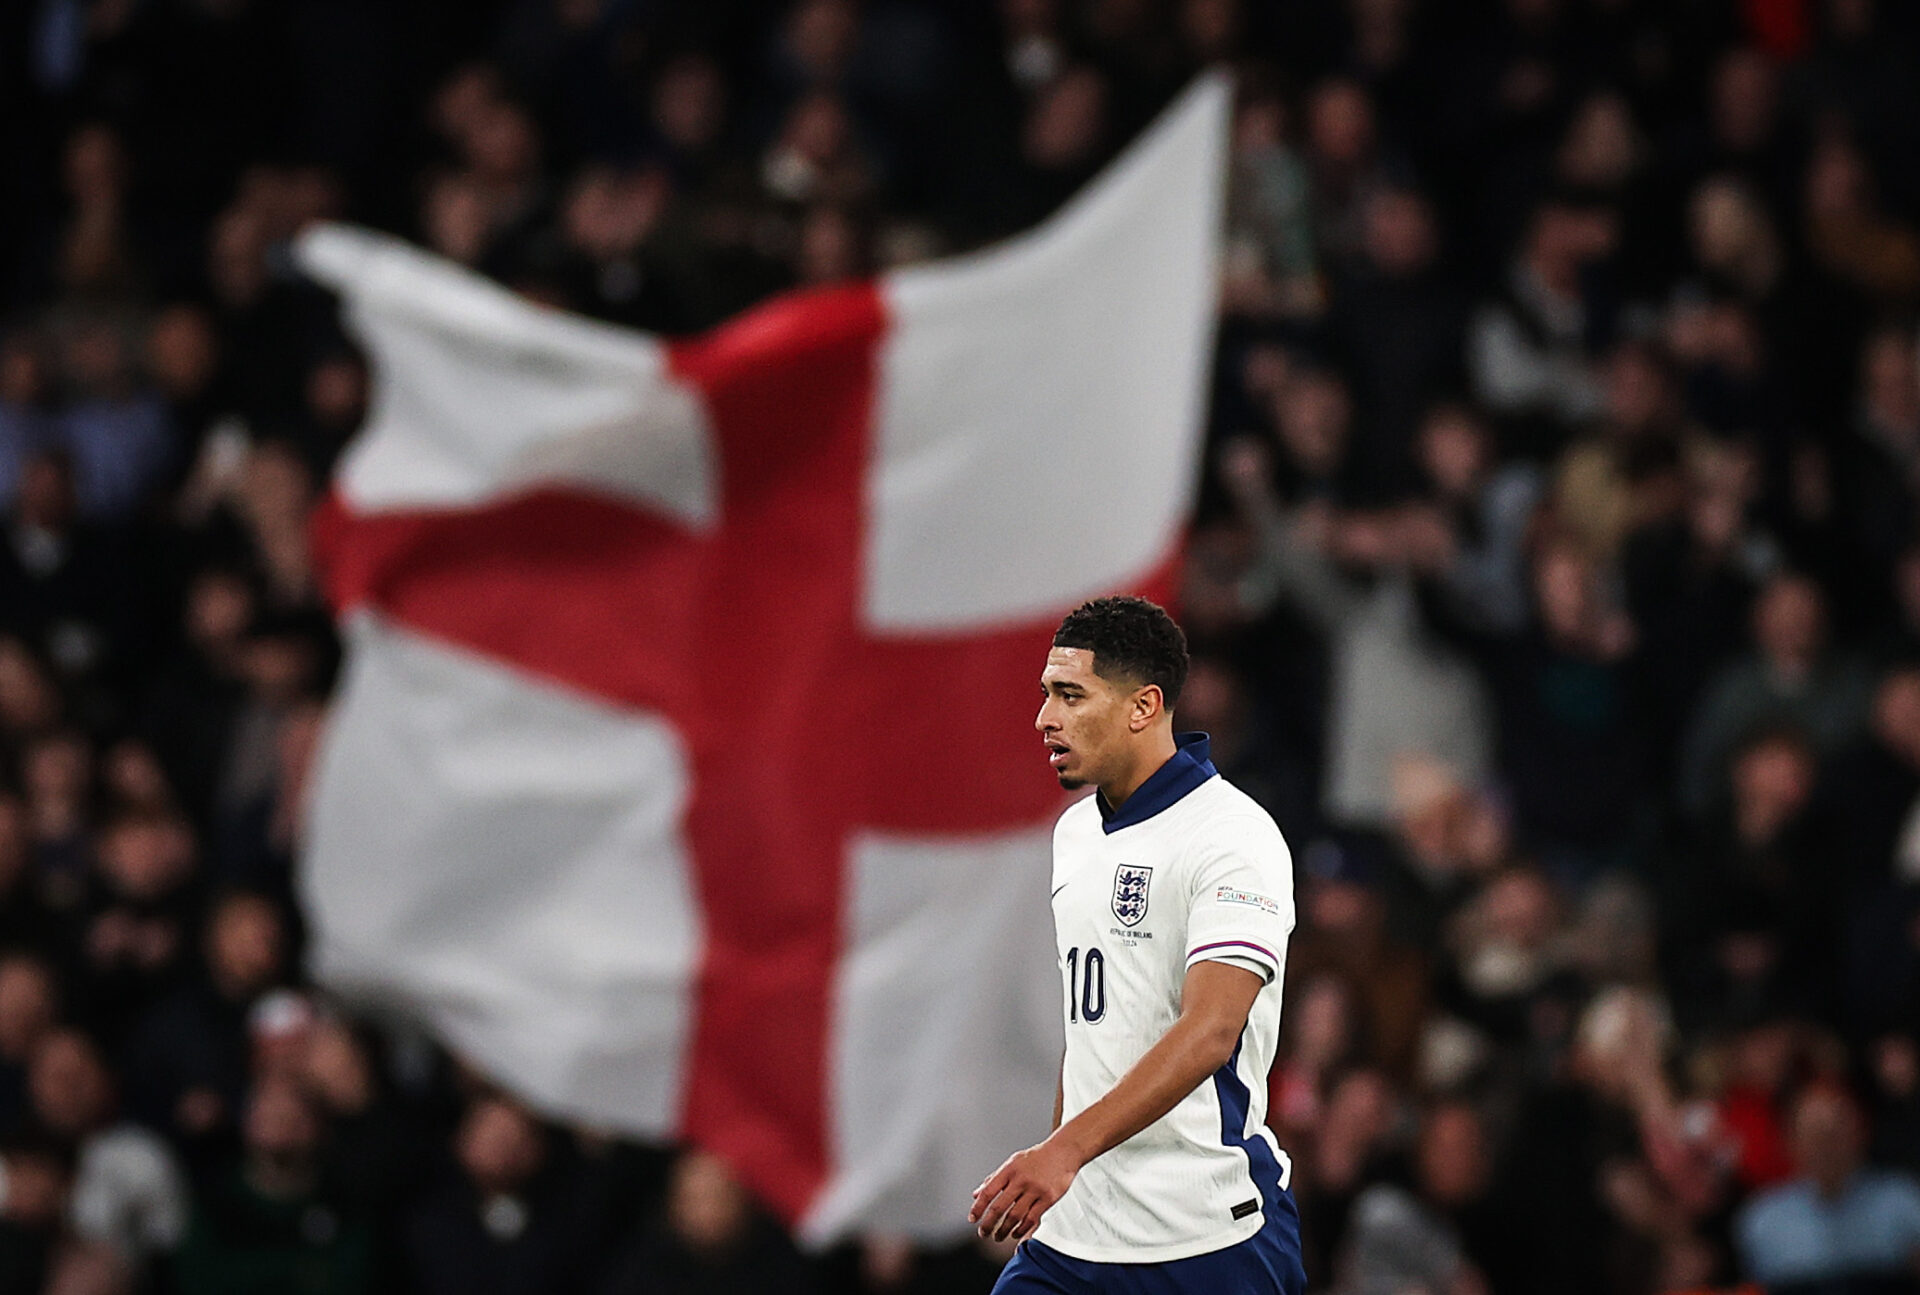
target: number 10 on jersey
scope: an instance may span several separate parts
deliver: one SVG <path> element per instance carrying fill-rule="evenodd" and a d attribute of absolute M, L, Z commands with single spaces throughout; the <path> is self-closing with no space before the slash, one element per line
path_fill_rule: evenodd
<path fill-rule="evenodd" d="M 1099 1022 L 1106 1013 L 1105 957 L 1097 947 L 1089 947 L 1083 951 L 1076 947 L 1069 950 L 1066 957 L 1069 1024 L 1083 1020 L 1090 1024 Z"/>

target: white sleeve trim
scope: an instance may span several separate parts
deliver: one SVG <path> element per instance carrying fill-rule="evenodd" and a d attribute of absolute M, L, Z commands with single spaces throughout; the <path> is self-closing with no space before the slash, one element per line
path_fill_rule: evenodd
<path fill-rule="evenodd" d="M 1261 944 L 1242 940 L 1225 940 L 1210 942 L 1197 947 L 1189 952 L 1186 962 L 1188 969 L 1200 961 L 1218 961 L 1242 967 L 1262 976 L 1267 983 L 1272 983 L 1279 969 L 1279 959 Z"/>

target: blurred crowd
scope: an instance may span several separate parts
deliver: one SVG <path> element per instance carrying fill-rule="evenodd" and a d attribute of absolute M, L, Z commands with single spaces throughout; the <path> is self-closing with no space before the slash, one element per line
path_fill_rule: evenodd
<path fill-rule="evenodd" d="M 366 405 L 368 376 L 323 296 L 291 273 L 286 242 L 308 220 L 339 215 L 390 228 L 551 304 L 669 334 L 706 327 L 771 294 L 975 246 L 1039 220 L 1113 155 L 1202 65 L 1236 70 L 1230 217 L 1205 478 L 1180 609 L 1197 652 L 1182 721 L 1212 731 L 1217 763 L 1275 813 L 1294 846 L 1299 908 L 1271 1123 L 1292 1156 L 1314 1289 L 1348 1295 L 1679 1295 L 1684 1291 L 1895 1292 L 1920 1288 L 1920 9 L 1892 0 L 41 0 L 0 6 L 0 1293 L 985 1291 L 1002 1255 L 877 1238 L 803 1258 L 714 1159 L 543 1123 L 403 1025 L 354 1020 L 303 982 L 290 851 L 339 649 L 317 598 L 305 518 Z"/>

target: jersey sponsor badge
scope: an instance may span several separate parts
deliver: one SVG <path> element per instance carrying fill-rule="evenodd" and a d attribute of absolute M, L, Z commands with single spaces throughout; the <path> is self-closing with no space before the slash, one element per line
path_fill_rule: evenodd
<path fill-rule="evenodd" d="M 1116 869 L 1112 910 L 1117 919 L 1126 927 L 1134 927 L 1145 917 L 1148 907 L 1149 880 L 1153 869 L 1149 866 L 1121 865 Z"/>

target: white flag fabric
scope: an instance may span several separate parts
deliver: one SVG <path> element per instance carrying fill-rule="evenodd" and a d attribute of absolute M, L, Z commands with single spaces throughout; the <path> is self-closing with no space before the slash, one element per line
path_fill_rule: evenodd
<path fill-rule="evenodd" d="M 341 225 L 310 229 L 296 250 L 307 271 L 333 288 L 375 368 L 374 405 L 315 527 L 322 567 L 348 637 L 349 661 L 325 739 L 300 876 L 320 978 L 344 994 L 416 1016 L 465 1057 L 550 1115 L 711 1148 L 811 1243 L 871 1230 L 935 1239 L 961 1232 L 970 1189 L 1008 1152 L 1045 1134 L 1061 1041 L 1046 886 L 1050 827 L 1063 802 L 1031 725 L 1046 642 L 1060 615 L 1084 598 L 1118 590 L 1166 591 L 1197 475 L 1221 214 L 1228 88 L 1214 76 L 1198 81 L 1116 164 L 1043 227 L 983 253 L 773 301 L 701 338 L 670 342 L 548 311 L 393 239 Z"/>

